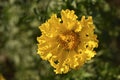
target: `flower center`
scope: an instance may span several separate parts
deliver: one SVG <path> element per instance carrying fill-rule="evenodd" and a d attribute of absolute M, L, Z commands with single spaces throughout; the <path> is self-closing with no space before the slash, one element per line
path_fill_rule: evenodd
<path fill-rule="evenodd" d="M 61 46 L 66 50 L 71 50 L 77 48 L 79 41 L 79 39 L 78 34 L 73 31 L 67 31 L 64 33 L 59 35 L 58 38 L 58 42 L 60 43 L 60 47 Z"/>

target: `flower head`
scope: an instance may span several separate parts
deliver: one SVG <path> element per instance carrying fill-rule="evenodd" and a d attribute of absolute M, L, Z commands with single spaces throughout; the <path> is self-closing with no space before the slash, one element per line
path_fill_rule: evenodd
<path fill-rule="evenodd" d="M 38 43 L 38 53 L 41 57 L 44 60 L 48 60 L 50 63 L 55 69 L 56 74 L 59 74 L 66 73 L 72 69 L 77 69 L 83 65 L 87 60 L 91 60 L 91 59 L 96 53 L 93 49 L 98 46 L 98 42 L 97 37 L 94 33 L 94 29 L 95 27 L 93 23 L 92 18 L 90 15 L 87 20 L 86 18 L 85 20 L 85 16 L 82 16 L 82 18 L 79 22 L 79 20 L 77 20 L 77 16 L 75 15 L 73 10 L 68 10 L 62 10 L 61 13 L 61 18 L 57 18 L 56 14 L 53 14 L 49 20 L 44 23 L 39 27 L 42 33 L 42 35 L 41 36 L 37 38 Z"/>
<path fill-rule="evenodd" d="M 1 73 L 0 76 L 0 80 L 5 80 L 5 79 Z"/>

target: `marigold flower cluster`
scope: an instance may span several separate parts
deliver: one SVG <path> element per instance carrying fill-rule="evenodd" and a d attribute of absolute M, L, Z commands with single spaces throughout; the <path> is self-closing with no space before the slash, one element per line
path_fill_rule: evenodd
<path fill-rule="evenodd" d="M 75 14 L 73 10 L 68 10 L 62 10 L 61 13 L 61 18 L 58 18 L 56 14 L 53 14 L 49 20 L 44 23 L 40 26 L 39 27 L 42 33 L 43 34 L 39 37 L 37 37 L 38 45 L 38 53 L 41 57 L 44 60 L 48 60 L 50 63 L 55 69 L 55 73 L 58 74 L 66 73 L 72 69 L 77 69 L 81 67 L 86 61 L 91 60 L 91 59 L 96 53 L 94 50 L 94 48 L 98 46 L 97 34 L 96 36 L 94 33 L 94 31 L 95 27 L 93 23 L 92 17 L 90 15 L 86 20 L 85 16 L 82 16 L 81 20 L 77 20 L 78 17 Z"/>

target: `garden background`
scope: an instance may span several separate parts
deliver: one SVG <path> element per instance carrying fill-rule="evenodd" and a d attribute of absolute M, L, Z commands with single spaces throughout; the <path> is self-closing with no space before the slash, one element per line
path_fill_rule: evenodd
<path fill-rule="evenodd" d="M 0 0 L 0 76 L 4 77 L 7 80 L 120 80 L 120 0 Z M 68 74 L 57 75 L 53 72 L 53 68 L 51 66 L 47 61 L 43 61 L 37 53 L 37 42 L 36 38 L 41 35 L 41 31 L 37 28 L 48 19 L 49 19 L 52 13 L 60 14 L 61 9 L 67 9 L 74 10 L 79 20 L 83 15 L 88 16 L 92 16 L 93 18 L 94 23 L 96 27 L 95 32 L 98 36 L 99 43 L 99 47 L 95 49 L 97 53 L 95 57 L 90 61 L 78 70 L 73 70 L 67 73 Z"/>

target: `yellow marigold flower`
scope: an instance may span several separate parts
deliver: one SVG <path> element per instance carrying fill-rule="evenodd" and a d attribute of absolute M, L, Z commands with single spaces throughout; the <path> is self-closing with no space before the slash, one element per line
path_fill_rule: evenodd
<path fill-rule="evenodd" d="M 5 80 L 3 76 L 2 75 L 1 73 L 0 75 L 0 80 Z"/>
<path fill-rule="evenodd" d="M 91 59 L 96 53 L 93 49 L 98 46 L 98 42 L 97 37 L 94 33 L 94 29 L 95 27 L 93 23 L 92 18 L 90 15 L 87 20 L 86 18 L 85 20 L 85 16 L 82 16 L 82 18 L 79 22 L 79 20 L 77 20 L 77 16 L 75 15 L 73 10 L 68 10 L 62 10 L 61 13 L 61 18 L 57 18 L 57 15 L 55 14 L 53 14 L 49 20 L 44 23 L 39 27 L 42 33 L 42 35 L 41 36 L 37 38 L 38 43 L 38 53 L 41 57 L 44 60 L 48 60 L 50 63 L 55 69 L 56 74 L 59 74 L 66 73 L 72 69 L 77 69 L 83 65 L 86 61 Z"/>

